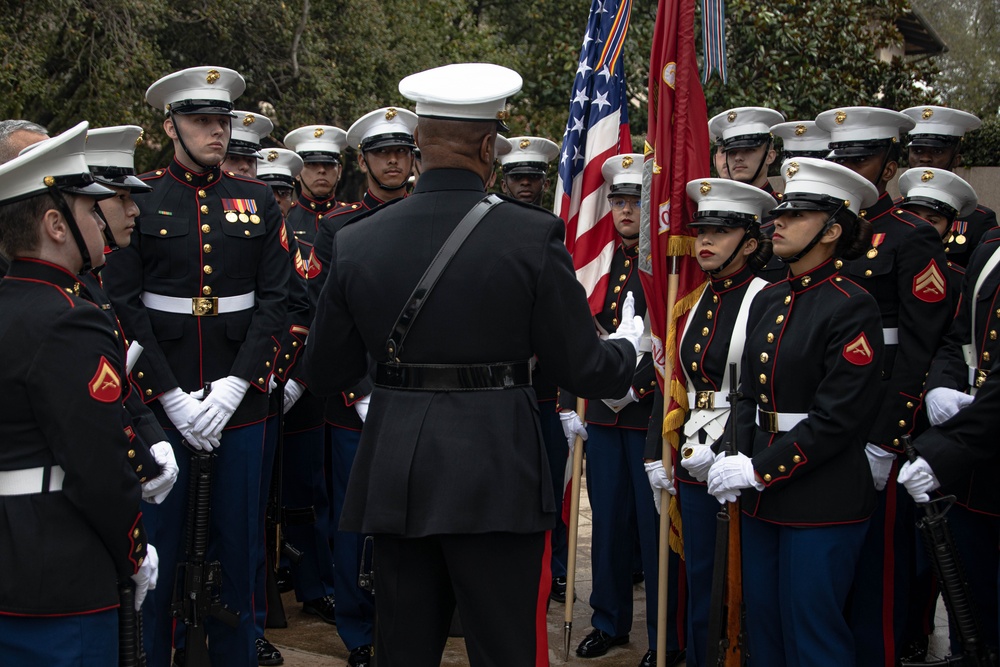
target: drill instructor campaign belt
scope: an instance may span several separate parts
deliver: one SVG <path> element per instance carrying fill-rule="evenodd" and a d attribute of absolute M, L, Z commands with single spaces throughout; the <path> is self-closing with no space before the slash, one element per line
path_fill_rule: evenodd
<path fill-rule="evenodd" d="M 520 362 L 466 365 L 428 364 L 392 364 L 378 363 L 376 371 L 375 385 L 380 387 L 398 389 L 434 391 L 458 391 L 506 389 L 531 386 L 531 374 L 530 361 Z"/>
<path fill-rule="evenodd" d="M 17 470 L 0 471 L 0 496 L 12 496 L 44 493 L 62 490 L 65 472 L 59 465 Z"/>
<path fill-rule="evenodd" d="M 250 309 L 255 306 L 255 293 L 251 292 L 235 296 L 217 297 L 196 297 L 190 298 L 166 296 L 148 292 L 142 292 L 140 298 L 146 308 L 167 313 L 192 315 L 198 317 L 209 316 L 237 312 Z"/>
<path fill-rule="evenodd" d="M 529 361 L 506 363 L 463 365 L 433 364 L 404 364 L 400 360 L 406 335 L 439 279 L 459 249 L 480 221 L 494 208 L 504 201 L 498 195 L 490 194 L 477 203 L 461 220 L 446 240 L 426 270 L 398 316 L 385 345 L 385 352 L 391 362 L 377 364 L 375 385 L 389 388 L 436 391 L 504 389 L 530 385 L 531 373 Z"/>

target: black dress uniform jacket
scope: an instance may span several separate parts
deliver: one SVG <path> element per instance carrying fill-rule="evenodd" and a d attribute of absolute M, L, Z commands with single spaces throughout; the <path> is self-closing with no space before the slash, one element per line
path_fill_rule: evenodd
<path fill-rule="evenodd" d="M 334 196 L 322 201 L 313 199 L 303 193 L 291 206 L 286 219 L 289 228 L 299 244 L 304 258 L 309 262 L 311 257 L 316 238 L 320 228 L 320 219 L 329 213 L 344 210 L 356 210 L 359 205 L 345 203 L 337 201 Z"/>
<path fill-rule="evenodd" d="M 765 484 L 765 490 L 745 489 L 742 493 L 742 511 L 764 520 L 791 525 L 818 525 L 862 521 L 871 514 L 875 506 L 875 490 L 865 452 L 865 436 L 882 390 L 878 381 L 883 351 L 879 311 L 871 295 L 847 278 L 841 277 L 832 259 L 807 273 L 764 288 L 754 300 L 749 315 L 737 409 L 738 429 L 737 441 L 740 451 L 752 458 L 754 469 Z M 772 433 L 757 425 L 757 412 L 807 413 L 808 417 L 786 432 Z"/>
<path fill-rule="evenodd" d="M 964 281 L 957 315 L 931 365 L 927 380 L 927 390 L 943 387 L 963 392 L 970 390 L 969 369 L 963 354 L 963 345 L 970 344 L 973 338 L 970 328 L 975 287 L 988 261 L 994 252 L 1000 251 L 1000 236 L 988 235 L 982 244 L 973 252 Z M 977 366 L 973 380 L 978 388 L 983 385 L 1000 353 L 1000 268 L 996 266 L 984 280 L 975 303 L 976 314 L 975 335 Z M 975 511 L 1000 514 L 1000 486 L 996 482 L 996 467 L 975 466 L 969 469 L 967 474 L 951 478 L 952 483 L 944 487 L 945 492 L 956 495 L 958 502 Z M 945 439 L 942 434 L 950 430 L 947 426 L 934 439 Z M 987 441 L 995 445 L 996 437 L 994 432 Z"/>
<path fill-rule="evenodd" d="M 342 519 L 343 530 L 414 537 L 448 533 L 539 532 L 553 528 L 556 516 L 547 456 L 539 426 L 536 396 L 530 387 L 475 391 L 427 391 L 376 388 L 348 487 Z M 564 245 L 564 223 L 542 209 L 508 200 L 487 215 L 456 254 L 410 330 L 400 361 L 413 364 L 472 364 L 525 361 L 536 355 L 554 380 L 583 396 L 622 396 L 629 388 L 635 365 L 635 352 L 625 340 L 600 341 L 593 331 L 592 318 Z M 439 169 L 424 172 L 411 196 L 391 203 L 343 228 L 335 237 L 330 273 L 323 291 L 305 360 L 311 388 L 322 394 L 338 393 L 367 373 L 366 350 L 377 362 L 387 361 L 385 345 L 394 322 L 423 273 L 458 222 L 485 194 L 481 177 L 467 170 Z"/>
<path fill-rule="evenodd" d="M 637 260 L 638 246 L 627 248 L 620 242 L 614 252 L 611 263 L 607 293 L 603 307 L 594 317 L 601 330 L 609 334 L 615 332 L 620 324 L 619 314 L 628 292 L 633 294 L 635 316 L 645 316 L 647 307 L 640 279 Z M 645 353 L 634 370 L 631 387 L 638 400 L 628 404 L 617 413 L 600 400 L 586 401 L 586 422 L 595 424 L 640 430 L 648 429 L 656 383 L 655 372 L 651 353 Z M 561 389 L 559 396 L 560 410 L 576 410 L 576 396 L 570 391 Z M 626 392 L 617 395 L 600 397 L 610 399 L 621 398 Z"/>
<path fill-rule="evenodd" d="M 983 240 L 985 235 L 992 230 L 997 228 L 998 223 L 995 212 L 990 208 L 980 205 L 972 214 L 965 218 L 954 221 L 945 247 L 945 251 L 949 260 L 963 267 L 967 266 L 975 249 Z"/>
<path fill-rule="evenodd" d="M 251 387 L 228 425 L 232 427 L 256 422 L 266 418 L 268 382 L 278 348 L 276 339 L 285 324 L 289 257 L 280 240 L 283 227 L 281 212 L 269 186 L 259 181 L 241 178 L 215 168 L 203 173 L 190 172 L 175 159 L 168 167 L 141 176 L 154 190 L 134 197 L 142 211 L 131 245 L 112 254 L 103 273 L 104 283 L 127 334 L 146 348 L 132 374 L 147 404 L 175 386 L 189 392 L 202 388 L 204 384 L 232 374 L 248 381 Z M 145 307 L 139 295 L 145 292 L 180 298 L 237 296 L 253 292 L 256 306 L 245 310 L 202 317 L 164 312 Z M 237 209 L 249 206 L 257 211 L 237 219 Z M 166 417 L 157 401 L 152 407 L 163 424 Z"/>
<path fill-rule="evenodd" d="M 921 405 L 924 379 L 932 357 L 954 314 L 954 304 L 950 302 L 947 265 L 939 234 L 929 223 L 913 213 L 896 208 L 888 194 L 884 193 L 874 205 L 863 213 L 874 229 L 872 247 L 860 258 L 844 263 L 844 273 L 871 293 L 878 304 L 884 329 L 898 329 L 898 345 L 887 345 L 881 377 L 884 388 L 883 403 L 868 433 L 868 441 L 893 451 L 901 452 L 900 437 L 912 431 L 917 412 Z"/>
<path fill-rule="evenodd" d="M 0 373 L 3 377 L 4 399 L 0 404 L 0 470 L 8 471 L 60 465 L 65 474 L 62 490 L 0 497 L 0 613 L 18 615 L 69 615 L 109 609 L 118 606 L 117 582 L 135 573 L 146 554 L 146 540 L 139 513 L 140 483 L 127 461 L 129 442 L 123 428 L 121 395 L 126 383 L 119 347 L 109 320 L 94 304 L 78 296 L 81 287 L 76 277 L 58 266 L 35 260 L 15 260 L 0 287 Z"/>

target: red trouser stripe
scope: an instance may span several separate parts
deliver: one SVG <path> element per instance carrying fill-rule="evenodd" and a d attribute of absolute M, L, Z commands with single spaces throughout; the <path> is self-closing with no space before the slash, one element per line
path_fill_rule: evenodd
<path fill-rule="evenodd" d="M 541 567 L 536 608 L 536 667 L 548 667 L 549 663 L 547 632 L 547 613 L 548 603 L 551 587 L 551 531 L 546 531 L 544 539 L 544 548 Z"/>

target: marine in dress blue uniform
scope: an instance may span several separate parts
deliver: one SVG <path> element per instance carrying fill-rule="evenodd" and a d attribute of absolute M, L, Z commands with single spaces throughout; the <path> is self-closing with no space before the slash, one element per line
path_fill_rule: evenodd
<path fill-rule="evenodd" d="M 13 261 L 0 286 L 5 393 L 0 422 L 3 446 L 0 455 L 0 561 L 5 575 L 0 579 L 0 651 L 9 664 L 99 667 L 118 663 L 118 586 L 135 579 L 139 601 L 156 572 L 156 550 L 148 544 L 139 509 L 141 485 L 128 461 L 129 439 L 123 427 L 122 395 L 127 381 L 115 329 L 95 304 L 81 297 L 83 289 L 77 275 L 103 262 L 103 240 L 96 202 L 115 193 L 93 182 L 84 157 L 87 126 L 85 122 L 0 166 L 0 250 Z"/>
<path fill-rule="evenodd" d="M 729 362 L 741 363 L 750 304 L 767 282 L 754 276 L 753 270 L 767 263 L 771 256 L 770 241 L 765 241 L 760 228 L 761 221 L 777 204 L 773 197 L 753 186 L 722 179 L 692 180 L 687 186 L 688 196 L 696 203 L 698 211 L 689 226 L 698 230 L 699 238 L 695 250 L 708 278 L 706 288 L 682 325 L 677 357 L 687 380 L 689 414 L 684 427 L 684 443 L 680 448 L 680 466 L 675 465 L 675 476 L 683 524 L 685 568 L 688 596 L 686 664 L 690 667 L 705 666 L 708 641 L 708 631 L 718 503 L 707 491 L 706 482 L 708 470 L 718 453 L 717 444 L 724 433 L 731 411 L 729 404 Z M 723 235 L 739 239 L 732 251 L 722 251 Z M 647 447 L 646 460 L 659 459 L 658 452 Z"/>
<path fill-rule="evenodd" d="M 146 347 L 133 377 L 170 437 L 181 470 L 177 488 L 163 504 L 147 510 L 151 530 L 164 544 L 164 581 L 148 608 L 145 629 L 149 664 L 165 667 L 170 658 L 172 620 L 169 609 L 174 586 L 174 566 L 182 554 L 187 489 L 188 446 L 216 452 L 208 558 L 222 562 L 221 601 L 239 614 L 239 625 L 233 629 L 208 619 L 209 649 L 214 661 L 235 665 L 257 665 L 252 601 L 256 555 L 262 521 L 258 511 L 269 381 L 278 349 L 275 340 L 285 321 L 289 260 L 280 243 L 281 213 L 267 184 L 227 174 L 219 168 L 229 142 L 233 100 L 244 90 L 243 78 L 235 71 L 219 67 L 198 67 L 171 74 L 150 86 L 146 101 L 167 114 L 164 127 L 176 151 L 170 165 L 142 177 L 154 190 L 137 198 L 142 211 L 133 244 L 115 253 L 104 274 L 105 285 L 128 335 Z"/>
<path fill-rule="evenodd" d="M 587 402 L 586 481 L 593 517 L 592 548 L 593 591 L 590 599 L 593 631 L 576 648 L 577 655 L 586 658 L 604 655 L 610 647 L 627 643 L 632 624 L 632 581 L 634 535 L 637 530 L 646 585 L 646 627 L 649 650 L 641 664 L 655 664 L 657 614 L 658 522 L 643 465 L 643 454 L 656 383 L 652 356 L 644 353 L 634 370 L 629 390 Z M 605 336 L 615 332 L 621 323 L 620 313 L 628 293 L 633 295 L 636 315 L 645 316 L 646 306 L 637 266 L 639 207 L 641 192 L 642 155 L 625 154 L 608 158 L 602 166 L 602 173 L 610 191 L 609 199 L 619 240 L 611 260 L 608 286 L 603 305 L 588 328 Z M 562 419 L 575 417 L 576 397 L 568 388 L 561 388 L 559 400 Z M 668 650 L 680 651 L 676 635 L 668 638 Z"/>
<path fill-rule="evenodd" d="M 923 382 L 930 360 L 955 311 L 949 295 L 947 264 L 939 235 L 926 220 L 895 206 L 885 187 L 898 169 L 900 133 L 914 127 L 912 119 L 896 111 L 870 107 L 846 107 L 825 111 L 816 118 L 817 125 L 831 133 L 831 159 L 866 177 L 879 191 L 878 201 L 865 208 L 863 215 L 874 226 L 870 248 L 859 258 L 845 264 L 843 271 L 873 295 L 880 307 L 886 351 L 882 376 L 883 397 L 869 434 L 867 452 L 878 492 L 878 507 L 872 521 L 856 579 L 850 617 L 855 632 L 858 666 L 892 667 L 899 656 L 909 603 L 908 586 L 914 565 L 915 541 L 913 506 L 907 495 L 898 493 L 894 480 L 899 467 L 900 436 L 914 431 L 921 408 Z"/>
<path fill-rule="evenodd" d="M 836 259 L 864 252 L 868 227 L 858 220 L 858 210 L 874 202 L 877 194 L 873 185 L 844 167 L 819 160 L 799 157 L 781 165 L 786 178 L 783 203 L 775 210 L 774 251 L 790 265 L 789 280 L 764 288 L 751 305 L 741 371 L 740 398 L 736 408 L 739 454 L 718 460 L 708 471 L 708 491 L 721 501 L 739 498 L 742 506 L 743 588 L 751 666 L 855 665 L 854 644 L 844 610 L 871 513 L 875 507 L 875 491 L 865 451 L 868 421 L 878 406 L 882 348 L 880 314 L 872 296 L 840 272 Z"/>
<path fill-rule="evenodd" d="M 563 243 L 563 222 L 543 210 L 507 199 L 488 214 L 459 249 L 427 299 L 402 348 L 385 346 L 397 317 L 420 278 L 456 225 L 485 195 L 484 186 L 493 171 L 496 129 L 505 116 L 505 97 L 520 89 L 520 75 L 495 65 L 460 63 L 416 74 L 400 82 L 400 93 L 417 102 L 417 143 L 421 147 L 424 170 L 412 195 L 358 217 L 338 232 L 305 359 L 312 389 L 334 395 L 368 373 L 367 352 L 378 364 L 378 379 L 345 497 L 342 528 L 375 534 L 375 586 L 378 593 L 377 658 L 381 667 L 438 665 L 456 602 L 460 612 L 471 664 L 537 665 L 548 661 L 545 607 L 549 592 L 548 534 L 555 521 L 553 491 L 537 417 L 537 399 L 530 387 L 529 359 L 536 355 L 555 381 L 585 396 L 622 395 L 630 387 L 639 329 L 633 317 L 615 340 L 601 342 L 593 332 L 590 313 Z"/>
<path fill-rule="evenodd" d="M 961 165 L 961 140 L 966 132 L 978 129 L 981 124 L 980 119 L 965 111 L 936 106 L 922 106 L 905 109 L 901 112 L 913 119 L 916 125 L 909 131 L 908 163 L 911 168 L 935 168 L 952 170 Z M 945 250 L 950 261 L 962 267 L 966 266 L 973 251 L 989 231 L 997 228 L 996 212 L 980 203 L 975 210 L 954 220 L 947 238 Z"/>

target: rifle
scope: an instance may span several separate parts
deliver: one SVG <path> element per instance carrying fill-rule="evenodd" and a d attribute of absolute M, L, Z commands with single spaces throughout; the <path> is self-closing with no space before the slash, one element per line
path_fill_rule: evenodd
<path fill-rule="evenodd" d="M 219 561 L 206 562 L 210 515 L 210 498 L 212 470 L 215 454 L 194 449 L 191 453 L 188 504 L 188 522 L 186 534 L 186 560 L 177 565 L 177 583 L 183 583 L 180 591 L 175 587 L 171 611 L 173 616 L 180 619 L 186 625 L 184 661 L 184 667 L 207 667 L 211 665 L 206 642 L 205 620 L 213 618 L 235 629 L 239 622 L 239 615 L 221 603 L 220 592 L 222 575 Z"/>
<path fill-rule="evenodd" d="M 711 667 L 740 667 L 746 664 L 748 656 L 743 629 L 740 516 L 739 501 L 730 503 L 717 514 L 716 541 L 708 634 L 708 641 L 706 666 Z M 723 449 L 726 456 L 734 456 L 738 451 L 736 441 L 736 405 L 740 396 L 737 385 L 737 368 L 735 363 L 731 363 L 729 368 L 730 382 L 729 400 L 730 412 Z"/>
<path fill-rule="evenodd" d="M 129 581 L 119 586 L 120 601 L 119 612 L 119 667 L 146 667 L 146 658 L 143 647 L 141 611 L 137 611 L 135 607 L 135 586 L 133 582 Z"/>
<path fill-rule="evenodd" d="M 948 656 L 936 662 L 902 663 L 903 667 L 917 664 L 937 666 L 996 667 L 996 656 L 992 655 L 982 641 L 981 627 L 971 594 L 971 589 L 954 542 L 946 514 L 956 501 L 955 495 L 946 495 L 926 503 L 918 503 L 924 510 L 924 516 L 918 520 L 917 524 L 950 618 L 955 627 L 962 649 L 961 656 Z M 913 462 L 918 458 L 908 434 L 901 438 L 908 461 Z"/>

